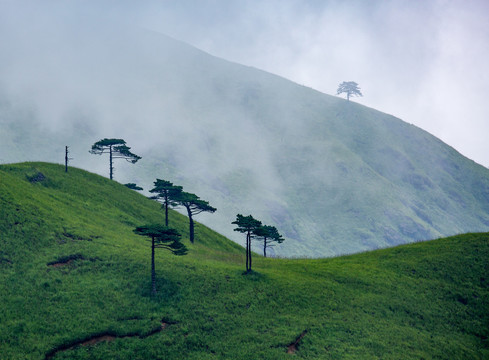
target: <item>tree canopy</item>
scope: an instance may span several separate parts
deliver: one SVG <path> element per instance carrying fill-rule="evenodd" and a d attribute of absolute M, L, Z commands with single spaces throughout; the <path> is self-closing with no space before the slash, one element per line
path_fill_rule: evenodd
<path fill-rule="evenodd" d="M 121 158 L 134 164 L 135 163 L 142 158 L 137 155 L 132 153 L 126 143 L 123 139 L 109 139 L 105 138 L 93 144 L 89 152 L 93 154 L 100 155 L 107 153 L 109 154 L 110 175 L 110 179 L 113 179 L 113 173 L 114 169 L 113 164 L 113 159 Z"/>
<path fill-rule="evenodd" d="M 196 195 L 192 193 L 181 191 L 174 197 L 174 201 L 180 205 L 186 208 L 189 220 L 189 234 L 190 240 L 193 244 L 195 235 L 194 230 L 194 223 L 193 216 L 199 214 L 203 212 L 207 212 L 214 213 L 217 209 L 209 205 L 207 201 L 201 199 Z"/>
<path fill-rule="evenodd" d="M 134 183 L 125 183 L 127 184 L 123 184 L 130 189 L 140 191 L 144 190 L 143 189 L 143 188 Z"/>
<path fill-rule="evenodd" d="M 348 102 L 351 96 L 363 96 L 357 83 L 353 81 L 349 81 L 347 82 L 342 82 L 339 86 L 337 90 L 337 95 L 339 95 L 343 93 L 346 93 Z"/>
<path fill-rule="evenodd" d="M 156 295 L 156 283 L 155 260 L 155 249 L 160 248 L 165 249 L 178 256 L 187 255 L 187 249 L 185 245 L 179 241 L 181 236 L 176 229 L 157 224 L 148 224 L 137 227 L 133 230 L 135 234 L 152 238 L 151 239 L 152 247 L 151 260 L 151 270 L 152 294 Z"/>
<path fill-rule="evenodd" d="M 151 198 L 158 201 L 162 201 L 162 206 L 165 210 L 165 225 L 168 226 L 168 210 L 169 206 L 176 206 L 179 204 L 175 201 L 178 196 L 182 191 L 182 186 L 175 185 L 169 181 L 160 179 L 156 179 L 154 183 L 154 188 L 149 191 L 152 193 L 156 193 L 157 195 Z"/>
<path fill-rule="evenodd" d="M 253 233 L 257 239 L 261 239 L 263 242 L 263 249 L 264 257 L 266 257 L 266 249 L 275 246 L 274 242 L 278 244 L 283 243 L 284 239 L 279 233 L 275 226 L 263 225 L 254 230 Z"/>

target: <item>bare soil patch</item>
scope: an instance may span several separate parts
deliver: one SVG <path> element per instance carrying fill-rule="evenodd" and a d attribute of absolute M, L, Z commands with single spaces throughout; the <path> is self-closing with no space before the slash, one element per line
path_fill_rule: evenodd
<path fill-rule="evenodd" d="M 49 360 L 53 358 L 57 353 L 65 351 L 71 350 L 79 346 L 92 346 L 98 344 L 102 342 L 108 342 L 113 341 L 119 338 L 139 337 L 139 338 L 143 339 L 158 333 L 167 328 L 168 324 L 169 325 L 173 323 L 166 322 L 162 319 L 161 326 L 149 333 L 144 335 L 136 334 L 117 335 L 117 334 L 109 332 L 91 336 L 83 340 L 60 346 L 51 351 L 46 354 L 45 360 Z"/>
<path fill-rule="evenodd" d="M 76 260 L 85 260 L 84 256 L 80 254 L 74 254 L 70 255 L 61 257 L 56 260 L 52 262 L 47 263 L 47 266 L 53 267 L 57 267 L 69 265 L 71 263 Z"/>
<path fill-rule="evenodd" d="M 287 346 L 287 354 L 294 354 L 298 349 L 299 342 L 301 341 L 303 337 L 307 334 L 307 330 L 306 328 L 296 339 L 296 340 Z"/>

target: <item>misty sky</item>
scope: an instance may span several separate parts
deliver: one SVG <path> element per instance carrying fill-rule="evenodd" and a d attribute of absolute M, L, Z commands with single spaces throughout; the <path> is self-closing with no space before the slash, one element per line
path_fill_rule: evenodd
<path fill-rule="evenodd" d="M 388 1 L 250 0 L 108 1 L 48 1 L 0 0 L 0 31 L 7 20 L 21 27 L 28 27 L 30 21 L 50 23 L 54 21 L 67 26 L 88 26 L 92 20 L 128 23 L 161 32 L 189 43 L 216 56 L 271 72 L 325 93 L 335 95 L 339 82 L 356 80 L 365 96 L 354 100 L 412 123 L 430 132 L 475 161 L 489 168 L 489 143 L 487 139 L 489 128 L 489 71 L 487 65 L 489 53 L 489 2 L 482 0 L 439 1 L 435 0 Z"/>

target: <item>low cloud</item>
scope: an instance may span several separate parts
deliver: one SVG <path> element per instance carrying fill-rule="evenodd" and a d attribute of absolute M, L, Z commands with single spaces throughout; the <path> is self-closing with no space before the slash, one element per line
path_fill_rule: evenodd
<path fill-rule="evenodd" d="M 489 6 L 485 1 L 372 1 L 273 1 L 245 2 L 185 1 L 180 5 L 157 6 L 153 3 L 139 8 L 136 16 L 138 22 L 144 26 L 172 35 L 218 56 L 268 71 L 329 94 L 335 94 L 339 82 L 351 80 L 359 82 L 365 96 L 355 101 L 394 115 L 429 131 L 477 162 L 489 166 L 489 145 L 484 139 L 489 127 L 486 117 L 489 110 L 486 100 L 489 96 L 488 71 L 484 61 L 489 55 L 489 24 L 485 19 Z"/>

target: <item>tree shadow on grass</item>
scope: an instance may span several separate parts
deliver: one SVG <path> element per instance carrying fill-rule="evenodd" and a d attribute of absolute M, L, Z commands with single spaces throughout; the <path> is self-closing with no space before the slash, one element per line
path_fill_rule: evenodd
<path fill-rule="evenodd" d="M 162 276 L 157 276 L 156 282 L 156 286 L 157 292 L 155 297 L 152 293 L 151 280 L 148 275 L 148 278 L 141 281 L 138 287 L 138 293 L 141 297 L 148 298 L 156 300 L 160 302 L 167 302 L 176 295 L 181 285 L 176 282 L 166 278 Z"/>
<path fill-rule="evenodd" d="M 259 272 L 257 272 L 253 270 L 248 270 L 250 271 L 244 271 L 240 274 L 247 278 L 248 279 L 252 281 L 259 281 L 263 280 L 267 278 L 267 276 Z"/>

